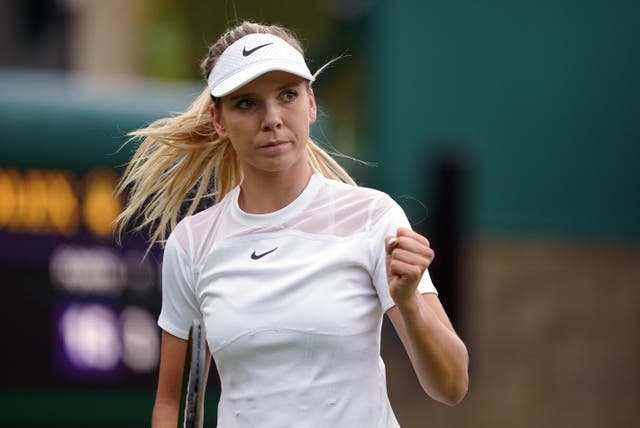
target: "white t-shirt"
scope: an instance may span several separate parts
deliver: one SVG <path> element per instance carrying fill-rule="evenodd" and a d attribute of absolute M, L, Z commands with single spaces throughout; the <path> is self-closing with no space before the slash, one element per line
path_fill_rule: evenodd
<path fill-rule="evenodd" d="M 410 227 L 404 212 L 388 195 L 375 190 L 352 186 L 315 174 L 299 197 L 286 207 L 273 213 L 257 215 L 245 213 L 238 206 L 239 186 L 231 191 L 220 203 L 180 222 L 169 238 L 165 249 L 163 265 L 163 303 L 158 323 L 162 329 L 180 338 L 186 338 L 193 318 L 204 318 L 208 344 L 218 369 L 221 382 L 221 394 L 218 409 L 218 428 L 281 428 L 285 427 L 380 428 L 399 427 L 387 397 L 385 370 L 380 354 L 380 336 L 383 313 L 394 305 L 389 293 L 386 276 L 384 238 L 395 233 L 399 227 Z M 426 271 L 418 288 L 424 293 L 436 291 Z"/>

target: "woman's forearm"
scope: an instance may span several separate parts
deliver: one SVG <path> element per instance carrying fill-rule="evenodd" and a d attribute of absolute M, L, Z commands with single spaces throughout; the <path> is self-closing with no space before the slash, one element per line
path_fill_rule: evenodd
<path fill-rule="evenodd" d="M 179 407 L 174 404 L 169 403 L 165 403 L 156 401 L 153 409 L 152 416 L 152 428 L 176 428 L 178 421 L 178 415 Z"/>
<path fill-rule="evenodd" d="M 425 392 L 435 399 L 449 405 L 456 405 L 465 397 L 468 387 L 468 355 L 466 347 L 451 326 L 441 305 L 436 295 L 432 294 L 421 295 L 416 292 L 415 297 L 397 304 L 390 316 L 400 335 L 410 357 L 413 366 L 420 383 Z"/>

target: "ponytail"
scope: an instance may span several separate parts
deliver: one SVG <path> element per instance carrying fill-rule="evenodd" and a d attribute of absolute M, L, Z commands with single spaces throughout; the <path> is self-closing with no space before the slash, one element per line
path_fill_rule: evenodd
<path fill-rule="evenodd" d="M 135 140 L 142 140 L 115 191 L 119 195 L 128 190 L 128 198 L 125 208 L 115 221 L 118 238 L 126 226 L 136 217 L 135 231 L 151 229 L 150 246 L 157 242 L 163 243 L 182 215 L 181 210 L 185 201 L 190 201 L 184 215 L 193 214 L 202 198 L 222 199 L 228 192 L 241 182 L 242 174 L 236 155 L 229 141 L 220 139 L 214 129 L 209 111 L 211 104 L 209 92 L 205 89 L 186 112 L 174 117 L 159 119 L 147 127 L 129 133 L 129 143 Z"/>

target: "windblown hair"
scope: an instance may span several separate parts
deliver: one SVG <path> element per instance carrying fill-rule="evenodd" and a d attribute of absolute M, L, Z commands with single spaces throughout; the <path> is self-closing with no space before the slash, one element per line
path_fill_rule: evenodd
<path fill-rule="evenodd" d="M 194 214 L 203 198 L 213 198 L 213 202 L 219 201 L 242 180 L 243 174 L 238 158 L 229 140 L 221 139 L 215 131 L 209 108 L 217 103 L 206 87 L 192 104 L 187 111 L 175 116 L 156 120 L 148 126 L 129 133 L 129 139 L 126 144 L 136 140 L 140 143 L 116 189 L 118 195 L 128 192 L 128 199 L 125 208 L 115 221 L 118 238 L 129 223 L 136 219 L 133 231 L 149 231 L 149 249 L 156 243 L 164 243 L 170 231 L 174 229 L 180 217 Z M 284 28 L 273 25 L 269 26 L 250 22 L 244 22 L 222 34 L 218 41 L 210 47 L 207 55 L 201 63 L 201 70 L 206 80 L 218 59 L 225 49 L 240 38 L 253 33 L 268 33 L 280 37 L 304 54 L 301 44 L 293 33 Z M 333 158 L 310 139 L 307 148 L 308 161 L 313 170 L 327 177 L 355 185 L 353 179 Z"/>

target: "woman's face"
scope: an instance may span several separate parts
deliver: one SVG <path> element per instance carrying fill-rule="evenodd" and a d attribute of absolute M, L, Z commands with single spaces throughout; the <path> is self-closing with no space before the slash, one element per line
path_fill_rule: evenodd
<path fill-rule="evenodd" d="M 272 173 L 291 171 L 308 172 L 308 168 L 306 151 L 310 124 L 316 120 L 316 106 L 314 96 L 305 79 L 285 72 L 273 71 L 261 76 L 230 94 L 221 98 L 220 107 L 212 113 L 215 129 L 220 137 L 229 139 L 239 158 L 245 175 L 253 172 Z"/>

